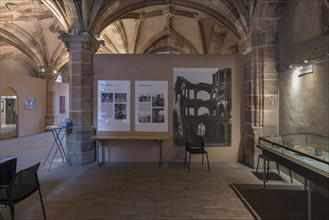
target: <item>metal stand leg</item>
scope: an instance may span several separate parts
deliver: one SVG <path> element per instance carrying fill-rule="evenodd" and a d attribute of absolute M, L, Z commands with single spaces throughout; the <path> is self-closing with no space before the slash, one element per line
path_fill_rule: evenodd
<path fill-rule="evenodd" d="M 66 133 L 65 131 L 60 139 L 60 135 L 61 129 L 57 132 L 57 139 L 58 143 L 57 144 L 62 155 L 64 155 L 65 158 L 69 166 L 71 165 L 70 159 L 67 156 L 65 152 L 64 148 L 62 144 L 62 142 Z"/>
<path fill-rule="evenodd" d="M 312 216 L 312 211 L 311 196 L 311 185 L 309 180 L 306 180 L 307 184 L 307 191 L 308 197 L 307 195 L 308 199 L 308 220 L 311 220 Z"/>
<path fill-rule="evenodd" d="M 54 140 L 53 144 L 43 164 L 44 166 L 47 160 L 48 162 L 49 160 L 49 158 L 54 149 L 55 145 L 56 147 L 56 149 L 50 161 L 50 165 L 49 166 L 48 171 L 50 171 L 52 164 L 59 150 L 63 163 L 65 162 L 64 158 L 64 156 L 69 166 L 71 165 L 69 158 L 66 155 L 64 148 L 62 144 L 63 139 L 66 134 L 66 132 L 64 132 L 62 136 L 60 136 L 61 134 L 62 128 L 55 128 L 51 130 Z"/>

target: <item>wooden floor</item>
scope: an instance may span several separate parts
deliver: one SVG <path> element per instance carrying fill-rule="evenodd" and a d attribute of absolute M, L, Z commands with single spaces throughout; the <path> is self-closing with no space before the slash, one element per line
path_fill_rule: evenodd
<path fill-rule="evenodd" d="M 48 163 L 44 166 L 40 167 L 39 174 L 46 211 L 48 219 L 185 219 L 302 219 L 307 219 L 307 213 L 305 196 L 296 196 L 296 192 L 307 195 L 300 183 L 291 184 L 288 177 L 284 175 L 269 181 L 269 189 L 265 194 L 262 188 L 262 182 L 253 172 L 250 168 L 238 163 L 211 163 L 211 172 L 207 172 L 207 168 L 198 164 L 192 164 L 191 173 L 188 173 L 183 163 L 165 163 L 163 168 L 158 168 L 157 163 L 106 163 L 101 169 L 95 164 L 69 166 L 58 159 L 48 172 Z M 36 162 L 43 162 L 51 146 L 53 140 L 50 132 L 22 138 L 18 138 L 1 141 L 1 157 L 18 156 L 18 170 Z M 42 219 L 42 212 L 37 194 L 16 205 L 16 219 Z M 316 197 L 317 212 L 328 213 L 328 209 L 324 206 L 328 200 Z M 2 219 L 11 219 L 8 208 L 0 207 Z M 324 215 L 316 214 L 314 219 L 321 219 Z M 280 189 L 280 193 L 275 193 L 271 190 Z M 276 210 L 270 210 L 271 204 Z M 275 198 L 279 194 L 281 198 Z M 266 208 L 261 207 L 266 204 Z"/>

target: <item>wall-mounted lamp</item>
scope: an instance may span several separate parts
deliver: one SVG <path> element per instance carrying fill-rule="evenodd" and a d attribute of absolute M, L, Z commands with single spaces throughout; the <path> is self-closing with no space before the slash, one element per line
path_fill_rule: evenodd
<path fill-rule="evenodd" d="M 301 66 L 299 67 L 298 72 L 299 70 L 298 74 L 298 78 L 299 77 L 303 76 L 307 74 L 313 73 L 314 69 L 314 65 L 313 64 L 309 64 L 311 65 Z"/>

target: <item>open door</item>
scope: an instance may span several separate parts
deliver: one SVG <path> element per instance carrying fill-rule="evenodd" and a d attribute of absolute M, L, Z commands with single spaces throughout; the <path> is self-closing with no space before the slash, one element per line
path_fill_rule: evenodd
<path fill-rule="evenodd" d="M 18 135 L 17 131 L 18 129 L 18 120 L 17 94 L 15 90 L 9 87 L 1 91 L 1 124 L 0 135 L 0 139 L 5 139 L 15 137 L 19 136 Z"/>

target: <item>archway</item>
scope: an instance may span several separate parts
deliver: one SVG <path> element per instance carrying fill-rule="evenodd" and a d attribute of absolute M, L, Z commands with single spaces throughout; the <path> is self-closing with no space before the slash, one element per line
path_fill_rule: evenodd
<path fill-rule="evenodd" d="M 0 135 L 0 139 L 5 139 L 15 137 L 17 137 L 18 123 L 18 109 L 17 94 L 15 90 L 9 87 L 8 87 L 1 91 L 1 124 Z"/>

